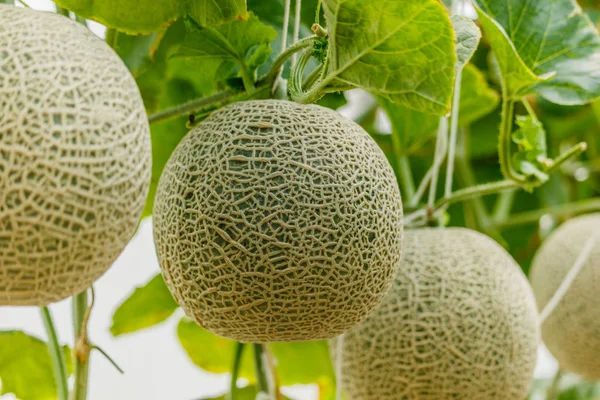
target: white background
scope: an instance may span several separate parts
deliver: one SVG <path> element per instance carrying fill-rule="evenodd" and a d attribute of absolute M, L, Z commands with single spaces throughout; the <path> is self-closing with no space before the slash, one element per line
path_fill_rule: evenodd
<path fill-rule="evenodd" d="M 90 320 L 90 335 L 92 340 L 110 354 L 125 371 L 125 375 L 119 374 L 99 353 L 94 353 L 91 359 L 89 394 L 89 400 L 194 400 L 209 396 L 223 394 L 228 384 L 228 375 L 213 375 L 204 372 L 191 363 L 176 338 L 177 315 L 159 326 L 141 332 L 113 338 L 109 331 L 114 310 L 138 286 L 142 286 L 159 271 L 152 238 L 151 221 L 146 219 L 142 224 L 137 234 L 110 270 L 95 283 L 96 303 Z M 2 307 L 0 311 L 0 330 L 18 329 L 41 338 L 46 338 L 38 308 L 31 307 Z M 65 343 L 73 343 L 72 335 L 70 302 L 67 300 L 51 305 L 60 340 Z M 556 363 L 545 349 L 541 347 L 536 377 L 551 377 L 556 369 Z M 317 398 L 317 389 L 311 386 L 296 386 L 285 393 L 299 400 L 312 400 Z M 351 104 L 341 112 L 348 115 L 359 112 L 365 101 L 364 97 L 350 96 Z M 29 0 L 28 4 L 37 9 L 54 10 L 50 0 Z M 99 36 L 103 36 L 103 27 L 94 23 L 90 26 Z M 15 398 L 8 395 L 0 398 L 6 400 Z"/>

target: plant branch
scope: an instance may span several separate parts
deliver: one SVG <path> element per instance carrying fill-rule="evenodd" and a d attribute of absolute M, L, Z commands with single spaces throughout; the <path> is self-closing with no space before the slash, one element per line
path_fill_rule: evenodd
<path fill-rule="evenodd" d="M 273 82 L 277 77 L 279 73 L 286 61 L 296 53 L 310 46 L 312 46 L 316 36 L 310 36 L 302 39 L 290 46 L 279 55 L 273 63 L 269 71 L 265 77 L 260 80 L 259 85 L 263 82 Z"/>
<path fill-rule="evenodd" d="M 68 18 L 70 18 L 70 14 L 68 9 L 57 6 L 56 7 L 56 13 L 60 15 L 62 15 Z"/>
<path fill-rule="evenodd" d="M 264 350 L 262 344 L 253 344 L 254 352 L 254 361 L 257 385 L 259 392 L 261 392 L 269 394 L 269 388 L 268 381 L 264 364 L 264 356 L 263 358 Z"/>
<path fill-rule="evenodd" d="M 123 369 L 118 365 L 114 359 L 110 357 L 106 351 L 105 351 L 100 347 L 96 345 L 92 345 L 91 348 L 98 351 L 99 352 L 108 360 L 119 373 L 123 374 L 125 373 Z"/>
<path fill-rule="evenodd" d="M 280 385 L 279 378 L 276 371 L 275 363 L 268 344 L 264 344 L 263 347 L 263 354 L 266 365 L 267 364 L 269 373 L 267 375 L 269 381 L 269 385 L 270 391 L 275 399 L 276 400 L 282 400 L 282 396 L 280 390 Z"/>
<path fill-rule="evenodd" d="M 439 170 L 444 160 L 446 155 L 448 136 L 448 119 L 445 117 L 440 117 L 439 127 L 437 132 L 436 145 L 431 179 L 429 187 L 428 208 L 433 208 L 435 201 Z"/>
<path fill-rule="evenodd" d="M 282 53 L 287 46 L 287 39 L 289 27 L 290 12 L 291 4 L 291 0 L 285 0 L 284 9 L 283 25 L 282 30 L 281 49 Z M 280 79 L 283 72 L 283 63 L 277 67 L 274 78 L 271 90 L 271 94 L 274 94 L 276 92 Z M 273 70 L 273 68 L 270 69 Z"/>
<path fill-rule="evenodd" d="M 343 392 L 343 354 L 344 334 L 342 334 L 336 338 L 336 356 L 335 365 L 336 387 L 336 400 L 342 400 Z"/>
<path fill-rule="evenodd" d="M 520 186 L 512 181 L 506 180 L 483 184 L 463 189 L 456 191 L 449 196 L 441 199 L 436 202 L 434 208 L 437 210 L 443 207 L 457 202 L 475 198 L 488 194 L 492 194 L 511 189 L 517 188 Z"/>
<path fill-rule="evenodd" d="M 301 15 L 301 0 L 295 0 L 295 14 L 294 16 L 295 18 L 293 36 L 293 40 L 292 44 L 298 43 L 300 27 L 301 23 L 300 19 Z M 297 54 L 294 54 L 292 60 L 292 66 L 295 65 L 296 61 Z M 283 46 L 282 49 L 284 48 Z"/>
<path fill-rule="evenodd" d="M 230 90 L 219 92 L 213 95 L 190 101 L 181 105 L 158 112 L 151 115 L 148 118 L 149 123 L 155 123 L 182 115 L 187 115 L 205 108 L 234 98 L 244 92 Z"/>
<path fill-rule="evenodd" d="M 587 142 L 580 142 L 554 160 L 551 166 L 547 168 L 546 172 L 548 173 L 552 172 L 557 169 L 563 164 L 570 159 L 575 157 L 586 151 L 587 147 Z"/>
<path fill-rule="evenodd" d="M 49 308 L 46 306 L 40 308 L 41 313 L 48 339 L 48 348 L 52 363 L 57 389 L 57 398 L 60 400 L 68 400 L 69 391 L 68 386 L 68 381 L 67 370 L 63 352 L 59 343 L 54 324 Z"/>
<path fill-rule="evenodd" d="M 415 187 L 412 170 L 409 159 L 406 155 L 398 155 L 397 158 L 397 165 L 400 178 L 400 182 L 402 186 L 402 191 L 403 197 L 408 204 L 415 194 Z M 391 140 L 394 142 L 394 139 Z"/>
<path fill-rule="evenodd" d="M 562 377 L 562 370 L 559 368 L 554 377 L 547 391 L 547 400 L 555 400 L 558 398 L 559 392 L 559 387 L 560 381 Z"/>
<path fill-rule="evenodd" d="M 87 325 L 92 307 L 94 302 L 93 289 L 92 292 L 92 302 L 88 305 L 88 294 L 86 290 L 72 298 L 73 319 L 75 336 L 74 361 L 74 368 L 75 382 L 71 400 L 86 400 L 87 396 L 87 390 L 89 371 L 89 356 L 92 348 L 87 337 Z"/>
<path fill-rule="evenodd" d="M 499 143 L 499 155 L 500 165 L 502 173 L 505 178 L 514 182 L 521 186 L 525 185 L 527 183 L 526 178 L 515 170 L 512 161 L 511 151 L 512 137 L 512 126 L 514 111 L 514 100 L 507 98 L 506 93 L 503 97 L 501 119 Z"/>
<path fill-rule="evenodd" d="M 514 214 L 508 219 L 503 221 L 499 221 L 494 225 L 499 228 L 503 228 L 532 223 L 537 223 L 542 216 L 547 215 L 551 215 L 558 217 L 600 211 L 600 198 L 593 199 L 589 199 L 553 207 L 544 208 L 531 211 Z"/>
<path fill-rule="evenodd" d="M 452 189 L 454 170 L 454 166 L 456 149 L 459 115 L 460 98 L 462 75 L 462 69 L 459 69 L 456 73 L 451 114 L 450 136 L 448 150 L 448 157 L 446 173 L 445 187 L 444 196 L 446 197 L 450 196 Z M 459 9 L 459 1 L 457 0 L 453 1 L 453 8 Z"/>
<path fill-rule="evenodd" d="M 239 375 L 243 355 L 245 347 L 245 343 L 241 343 L 237 342 L 236 345 L 232 367 L 230 387 L 229 396 L 228 400 L 236 400 L 237 382 Z"/>
<path fill-rule="evenodd" d="M 493 221 L 502 221 L 506 219 L 510 214 L 516 192 L 516 190 L 508 190 L 500 193 L 494 207 L 494 209 L 492 217 Z"/>

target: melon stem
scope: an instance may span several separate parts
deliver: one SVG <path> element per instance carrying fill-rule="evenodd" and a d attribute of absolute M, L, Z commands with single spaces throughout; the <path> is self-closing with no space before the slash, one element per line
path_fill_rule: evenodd
<path fill-rule="evenodd" d="M 40 309 L 46 332 L 48 336 L 48 348 L 53 368 L 57 389 L 57 396 L 58 400 L 68 400 L 68 383 L 67 378 L 66 365 L 63 352 L 58 340 L 55 327 L 52 316 L 48 307 L 45 306 Z"/>

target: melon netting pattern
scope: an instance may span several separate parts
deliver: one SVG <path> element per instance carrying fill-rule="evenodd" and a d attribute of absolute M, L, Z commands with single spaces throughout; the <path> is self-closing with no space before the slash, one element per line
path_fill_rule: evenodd
<path fill-rule="evenodd" d="M 382 304 L 363 323 L 345 333 L 343 348 L 343 389 L 351 400 L 500 400 L 525 398 L 533 375 L 539 338 L 536 307 L 531 288 L 519 267 L 506 251 L 487 237 L 476 232 L 461 228 L 435 229 L 409 230 L 405 231 L 403 259 L 394 284 Z M 330 347 L 335 356 L 335 339 Z"/>
<path fill-rule="evenodd" d="M 112 264 L 134 232 L 144 205 L 150 178 L 151 158 L 149 129 L 142 100 L 134 80 L 118 56 L 103 42 L 82 25 L 56 14 L 0 5 L 0 305 L 43 305 L 66 298 L 87 288 Z"/>
<path fill-rule="evenodd" d="M 402 245 L 402 205 L 394 173 L 381 150 L 361 127 L 326 108 L 277 100 L 238 102 L 214 113 L 186 136 L 172 155 L 160 179 L 154 209 L 155 242 L 165 280 L 180 305 L 202 326 L 222 336 L 248 342 L 294 341 L 331 338 L 363 320 L 382 299 L 390 286 L 399 263 Z"/>
<path fill-rule="evenodd" d="M 542 337 L 547 347 L 559 362 L 563 369 L 580 374 L 591 380 L 600 380 L 600 243 L 597 242 L 593 247 L 591 255 L 563 297 L 542 325 Z M 571 219 L 562 225 L 546 239 L 536 254 L 532 263 L 531 276 L 532 285 L 540 309 L 543 309 L 550 300 L 577 259 L 586 242 L 600 226 L 600 212 Z"/>

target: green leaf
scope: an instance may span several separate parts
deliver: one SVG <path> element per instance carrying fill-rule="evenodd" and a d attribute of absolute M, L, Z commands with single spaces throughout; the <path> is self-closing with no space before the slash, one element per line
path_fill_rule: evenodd
<path fill-rule="evenodd" d="M 378 98 L 379 103 L 389 117 L 392 127 L 392 140 L 397 142 L 398 154 L 413 154 L 429 140 L 435 137 L 440 118 L 432 114 L 423 113 L 398 104 L 395 104 L 384 98 Z M 499 95 L 488 86 L 484 76 L 475 66 L 468 64 L 463 70 L 463 76 L 461 82 L 461 94 L 459 112 L 459 126 L 465 126 L 470 124 L 493 111 L 499 103 Z M 497 147 L 496 141 L 494 141 L 493 148 Z M 494 131 L 498 131 L 496 125 Z"/>
<path fill-rule="evenodd" d="M 277 373 L 282 385 L 304 384 L 333 381 L 333 373 L 326 340 L 312 342 L 276 343 L 269 344 L 270 349 L 277 362 Z M 206 371 L 214 373 L 230 373 L 236 342 L 216 335 L 202 328 L 189 319 L 185 318 L 179 322 L 177 333 L 180 343 L 194 364 Z M 251 347 L 247 346 L 242 357 L 240 376 L 254 381 L 254 370 Z"/>
<path fill-rule="evenodd" d="M 328 381 L 334 382 L 334 375 L 328 347 L 327 341 L 313 341 L 309 342 L 277 343 L 270 344 L 270 348 L 274 357 L 277 361 L 277 372 L 282 385 L 305 384 Z"/>
<path fill-rule="evenodd" d="M 543 78 L 536 76 L 522 60 L 509 36 L 508 36 L 503 27 L 481 9 L 475 5 L 479 15 L 481 24 L 492 46 L 500 74 L 504 92 L 504 96 L 508 98 L 519 99 L 531 91 L 532 87 L 543 80 Z"/>
<path fill-rule="evenodd" d="M 235 76 L 236 68 L 239 69 L 240 76 L 249 75 L 253 83 L 256 78 L 256 71 L 260 65 L 266 62 L 271 52 L 270 45 L 277 33 L 274 29 L 264 24 L 255 16 L 251 14 L 248 19 L 230 22 L 216 27 L 198 28 L 190 24 L 184 42 L 174 56 L 202 64 L 202 74 L 214 81 L 221 81 Z"/>
<path fill-rule="evenodd" d="M 153 33 L 146 35 L 130 35 L 120 32 L 115 32 L 112 47 L 122 59 L 132 74 L 132 75 L 137 76 L 141 74 L 151 63 L 151 54 L 159 37 L 158 33 Z"/>
<path fill-rule="evenodd" d="M 435 136 L 439 122 L 439 117 L 432 114 L 425 113 L 414 110 L 399 104 L 395 104 L 385 98 L 379 97 L 378 101 L 380 105 L 387 114 L 392 126 L 392 142 L 396 143 L 398 155 L 403 155 L 412 154 L 431 138 Z"/>
<path fill-rule="evenodd" d="M 220 337 L 198 326 L 195 322 L 187 318 L 183 318 L 179 323 L 177 329 L 177 336 L 182 346 L 194 364 L 206 371 L 214 373 L 230 373 L 235 352 L 236 342 L 232 340 Z M 254 381 L 254 367 L 251 346 L 246 346 L 242 358 L 239 376 Z"/>
<path fill-rule="evenodd" d="M 451 23 L 443 6 L 438 0 L 384 0 L 380 1 L 364 0 L 323 0 L 323 8 L 330 39 L 328 73 L 322 85 L 362 87 L 374 94 L 416 110 L 440 114 L 446 114 L 450 107 L 455 62 L 454 41 Z"/>
<path fill-rule="evenodd" d="M 56 385 L 50 356 L 47 345 L 44 341 L 19 331 L 0 331 L 0 395 L 11 393 L 21 400 L 55 400 L 57 395 Z M 68 346 L 63 346 L 64 355 L 68 371 L 72 371 L 71 353 Z"/>
<path fill-rule="evenodd" d="M 534 176 L 542 181 L 548 180 L 548 176 L 545 172 L 547 159 L 546 133 L 541 123 L 535 118 L 529 115 L 516 117 L 516 123 L 520 128 L 512 134 L 512 140 L 519 145 L 519 151 L 513 155 L 513 161 L 517 170 L 526 176 Z"/>
<path fill-rule="evenodd" d="M 138 287 L 117 309 L 113 315 L 113 321 L 110 331 L 115 336 L 133 332 L 153 326 L 162 322 L 172 315 L 178 306 L 165 284 L 161 274 L 158 274 L 142 287 Z"/>
<path fill-rule="evenodd" d="M 165 1 L 143 0 L 54 0 L 57 5 L 67 9 L 82 17 L 100 22 L 108 27 L 132 34 L 148 34 L 158 31 L 168 23 L 181 16 L 190 15 L 200 24 L 204 26 L 211 26 L 238 19 L 247 18 L 245 0 L 173 0 Z"/>
<path fill-rule="evenodd" d="M 459 126 L 466 126 L 471 124 L 475 121 L 492 112 L 498 105 L 500 101 L 500 97 L 498 93 L 489 86 L 482 72 L 473 65 L 468 63 L 463 69 L 462 73 L 460 98 L 459 121 Z"/>
<path fill-rule="evenodd" d="M 256 400 L 256 396 L 258 392 L 257 386 L 250 385 L 243 388 L 238 388 L 236 392 L 236 400 Z M 227 393 L 220 396 L 202 399 L 203 400 L 230 400 L 229 393 Z M 292 400 L 288 397 L 282 394 L 281 398 L 284 400 Z"/>
<path fill-rule="evenodd" d="M 481 36 L 481 31 L 471 19 L 460 15 L 452 15 L 451 20 L 455 34 L 455 49 L 457 58 L 456 65 L 456 69 L 461 69 L 470 61 L 478 46 Z"/>
<path fill-rule="evenodd" d="M 504 41 L 508 40 L 523 63 L 531 73 L 539 76 L 555 74 L 553 78 L 539 83 L 534 89 L 540 95 L 552 102 L 566 105 L 585 104 L 600 95 L 600 36 L 589 18 L 573 0 L 531 0 L 527 1 L 515 0 L 476 0 L 483 27 L 490 37 L 490 41 L 501 66 L 509 52 L 504 49 L 506 45 L 495 31 L 501 29 L 505 36 Z M 525 74 L 521 70 L 519 74 L 525 81 Z"/>

